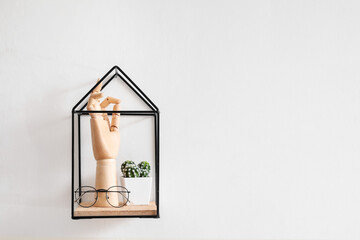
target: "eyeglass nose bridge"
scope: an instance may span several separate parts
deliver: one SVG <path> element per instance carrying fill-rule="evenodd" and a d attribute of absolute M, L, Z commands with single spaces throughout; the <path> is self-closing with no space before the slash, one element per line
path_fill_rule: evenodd
<path fill-rule="evenodd" d="M 109 190 L 105 189 L 98 189 L 95 191 L 100 192 L 107 192 Z"/>

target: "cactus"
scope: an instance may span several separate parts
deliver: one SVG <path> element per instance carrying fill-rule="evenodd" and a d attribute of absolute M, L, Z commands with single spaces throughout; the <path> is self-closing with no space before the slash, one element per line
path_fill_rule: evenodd
<path fill-rule="evenodd" d="M 138 164 L 138 168 L 139 167 L 141 174 L 140 172 L 140 177 L 149 177 L 150 171 L 151 167 L 150 169 L 150 164 L 148 162 L 144 161 L 142 161 L 142 162 Z"/>
<path fill-rule="evenodd" d="M 125 169 L 128 167 L 134 167 L 136 166 L 134 162 L 130 160 L 126 160 L 126 161 L 122 163 L 121 167 L 121 171 L 125 177 L 126 173 L 125 175 Z"/>
<path fill-rule="evenodd" d="M 141 173 L 140 169 L 135 165 L 129 165 L 126 167 L 125 168 L 124 172 L 125 172 L 124 176 L 127 178 L 130 178 L 139 177 Z"/>
<path fill-rule="evenodd" d="M 141 177 L 149 177 L 150 173 L 150 165 L 148 162 L 144 161 L 143 161 L 137 165 L 132 161 L 131 160 L 127 160 L 121 164 L 121 172 L 122 172 L 124 177 L 128 178 Z"/>

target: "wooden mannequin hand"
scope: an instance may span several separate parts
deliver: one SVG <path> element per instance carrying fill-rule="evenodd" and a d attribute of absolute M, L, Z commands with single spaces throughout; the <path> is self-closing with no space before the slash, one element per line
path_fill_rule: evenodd
<path fill-rule="evenodd" d="M 91 119 L 91 127 L 92 143 L 94 156 L 96 160 L 112 159 L 116 159 L 118 153 L 120 141 L 119 127 L 120 113 L 113 113 L 112 116 L 111 126 L 107 113 L 90 113 Z M 103 97 L 103 93 L 100 92 L 102 86 L 101 82 L 93 91 L 89 99 L 87 106 L 87 110 L 91 111 L 100 110 L 105 110 L 107 106 L 111 104 L 115 104 L 112 110 L 118 111 L 120 108 L 120 100 L 112 97 L 107 97 L 101 104 L 99 99 Z"/>

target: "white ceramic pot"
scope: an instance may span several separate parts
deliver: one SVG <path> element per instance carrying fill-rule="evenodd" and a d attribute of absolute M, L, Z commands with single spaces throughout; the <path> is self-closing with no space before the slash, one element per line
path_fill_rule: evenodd
<path fill-rule="evenodd" d="M 144 177 L 130 178 L 120 177 L 121 186 L 125 187 L 129 192 L 130 190 L 129 197 L 129 201 L 126 205 L 147 205 L 150 203 L 151 189 L 152 181 L 152 177 Z"/>

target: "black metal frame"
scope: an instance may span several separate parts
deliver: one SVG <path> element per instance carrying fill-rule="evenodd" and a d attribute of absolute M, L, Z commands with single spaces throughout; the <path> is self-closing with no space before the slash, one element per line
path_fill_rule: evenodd
<path fill-rule="evenodd" d="M 72 109 L 72 178 L 71 201 L 71 215 L 72 219 L 97 218 L 160 218 L 159 211 L 160 207 L 159 202 L 159 149 L 159 135 L 160 131 L 159 127 L 160 119 L 160 113 L 158 108 L 146 95 L 118 66 L 114 66 L 102 77 Z M 89 115 L 89 113 L 107 113 L 109 116 L 113 113 L 119 113 L 123 116 L 154 116 L 155 154 L 155 200 L 157 208 L 157 215 L 141 216 L 74 216 L 74 195 L 75 189 L 74 185 L 75 175 L 75 134 L 77 134 L 78 146 L 78 175 L 79 187 L 81 187 L 81 154 L 80 119 L 82 115 Z M 114 74 L 103 84 L 102 89 L 103 89 L 114 79 L 118 77 L 125 82 L 127 86 L 131 88 L 134 93 L 142 99 L 147 106 L 150 107 L 151 111 L 114 111 L 110 110 L 102 111 L 88 111 L 83 109 L 87 106 L 87 101 L 77 110 L 79 106 L 91 93 L 96 87 L 108 77 L 112 73 Z M 77 133 L 75 133 L 75 115 L 77 115 Z"/>

